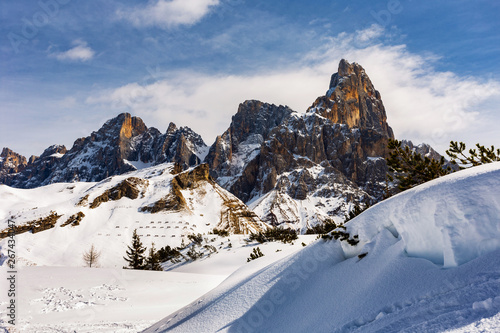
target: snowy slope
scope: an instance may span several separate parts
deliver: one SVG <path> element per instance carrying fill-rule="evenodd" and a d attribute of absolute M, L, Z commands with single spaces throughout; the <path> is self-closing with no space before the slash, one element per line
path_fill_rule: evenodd
<path fill-rule="evenodd" d="M 8 328 L 10 332 L 28 332 L 47 333 L 52 332 L 85 333 L 95 332 L 118 333 L 133 333 L 149 327 L 167 314 L 172 313 L 184 307 L 215 287 L 237 269 L 245 265 L 257 272 L 260 267 L 246 261 L 253 248 L 258 246 L 265 255 L 256 262 L 267 265 L 298 251 L 303 247 L 302 243 L 309 244 L 315 240 L 316 235 L 303 235 L 293 244 L 285 244 L 276 242 L 260 244 L 245 241 L 246 235 L 232 235 L 222 238 L 211 235 L 208 243 L 217 247 L 218 251 L 195 261 L 175 263 L 169 262 L 163 264 L 165 272 L 143 271 L 103 268 L 59 267 L 36 266 L 19 268 L 17 288 L 20 292 L 17 297 L 19 315 L 16 327 L 7 324 L 8 319 L 5 312 L 0 313 L 0 331 L 4 328 Z M 6 306 L 9 300 L 6 293 L 1 293 L 0 298 L 0 308 Z M 7 290 L 8 280 L 0 279 L 0 290 Z M 7 268 L 3 265 L 0 269 L 0 276 L 6 276 Z"/>
<path fill-rule="evenodd" d="M 255 217 L 240 218 L 238 214 L 244 215 L 246 207 L 242 202 L 210 180 L 200 180 L 173 193 L 172 182 L 177 175 L 172 174 L 173 164 L 160 165 L 108 178 L 98 183 L 59 183 L 33 189 L 15 189 L 0 184 L 0 232 L 7 229 L 9 219 L 13 220 L 16 226 L 22 226 L 38 219 L 48 217 L 53 211 L 60 216 L 53 228 L 35 233 L 27 232 L 16 235 L 18 265 L 72 266 L 82 266 L 82 254 L 93 244 L 101 253 L 100 263 L 102 267 L 119 268 L 127 264 L 122 258 L 131 241 L 133 232 L 136 228 L 144 244 L 148 249 L 154 241 L 156 249 L 168 245 L 174 247 L 179 246 L 183 239 L 188 245 L 187 235 L 195 233 L 207 234 L 215 228 L 226 229 L 233 232 L 237 227 L 241 233 L 257 231 L 266 226 Z M 185 203 L 174 209 L 164 209 L 154 213 L 143 210 L 173 196 L 176 200 L 181 194 Z M 120 190 L 122 194 L 137 190 L 137 198 L 133 199 L 131 193 L 116 200 L 104 198 L 98 206 L 91 207 L 108 192 L 110 197 L 113 189 L 126 183 L 136 184 Z M 5 261 L 7 238 L 0 239 L 0 265 Z M 62 226 L 74 215 L 82 212 L 85 216 L 78 223 Z M 183 173 L 195 172 L 202 165 Z"/>
<path fill-rule="evenodd" d="M 347 229 L 352 240 L 356 234 L 361 242 L 354 246 L 339 240 L 319 240 L 301 251 L 275 263 L 256 262 L 252 265 L 261 265 L 258 274 L 248 265 L 237 271 L 218 287 L 187 307 L 163 319 L 144 332 L 378 332 L 440 332 L 448 330 L 459 332 L 496 332 L 500 326 L 500 185 L 500 162 L 455 173 L 415 188 L 378 204 L 348 223 Z"/>
<path fill-rule="evenodd" d="M 354 202 L 358 202 L 364 197 L 368 197 L 367 193 L 362 191 L 350 182 L 337 175 L 329 174 L 322 165 L 317 164 L 311 167 L 299 169 L 292 172 L 284 172 L 278 178 L 276 187 L 270 191 L 248 202 L 248 206 L 265 222 L 272 225 L 295 229 L 300 233 L 305 234 L 308 229 L 318 225 L 322 225 L 325 221 L 333 221 L 338 224 L 342 224 L 347 216 L 354 206 Z M 290 195 L 290 188 L 299 186 L 300 180 L 304 176 L 310 180 L 310 187 L 309 194 L 303 198 L 295 198 Z"/>

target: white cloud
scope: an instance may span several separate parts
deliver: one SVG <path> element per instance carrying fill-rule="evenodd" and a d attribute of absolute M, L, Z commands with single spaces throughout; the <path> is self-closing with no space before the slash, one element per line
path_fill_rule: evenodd
<path fill-rule="evenodd" d="M 372 24 L 369 28 L 362 30 L 360 30 L 356 31 L 355 36 L 356 40 L 362 43 L 368 42 L 377 38 L 383 35 L 384 33 L 384 28 L 381 26 L 377 24 Z"/>
<path fill-rule="evenodd" d="M 158 0 L 156 1 L 150 1 L 146 6 L 131 8 L 126 10 L 118 11 L 117 14 L 120 18 L 128 20 L 137 27 L 146 26 L 158 26 L 162 28 L 171 28 L 183 25 L 191 25 L 196 23 L 209 13 L 211 9 L 219 4 L 219 0 Z"/>
<path fill-rule="evenodd" d="M 228 127 L 231 117 L 237 110 L 238 104 L 248 99 L 256 99 L 271 103 L 288 105 L 295 110 L 302 112 L 319 96 L 326 92 L 331 74 L 337 71 L 338 62 L 342 58 L 360 63 L 365 69 L 375 86 L 381 93 L 387 111 L 388 121 L 399 139 L 410 139 L 416 142 L 428 142 L 443 153 L 450 139 L 462 140 L 467 132 L 477 135 L 484 133 L 498 133 L 490 128 L 500 120 L 491 110 L 496 98 L 500 103 L 500 83 L 496 81 L 485 81 L 472 77 L 462 77 L 450 72 L 439 72 L 432 66 L 437 57 L 419 55 L 409 52 L 405 45 L 391 46 L 380 44 L 365 44 L 381 36 L 381 32 L 372 26 L 368 31 L 360 31 L 350 34 L 344 33 L 327 41 L 321 49 L 313 50 L 299 63 L 284 70 L 257 73 L 252 75 L 216 75 L 187 72 L 163 73 L 162 79 L 150 84 L 133 83 L 108 91 L 98 93 L 88 98 L 87 102 L 129 112 L 142 117 L 148 124 L 156 124 L 164 130 L 171 120 L 180 126 L 188 126 L 202 135 L 209 144 Z M 362 46 L 357 42 L 362 35 Z M 478 139 L 486 144 L 491 141 Z M 483 105 L 490 101 L 490 107 Z M 482 130 L 472 132 L 476 127 Z"/>
<path fill-rule="evenodd" d="M 87 61 L 93 58 L 95 52 L 89 47 L 85 41 L 77 40 L 73 42 L 74 47 L 66 51 L 52 54 L 52 56 L 59 60 L 63 61 L 67 60 L 72 61 Z"/>

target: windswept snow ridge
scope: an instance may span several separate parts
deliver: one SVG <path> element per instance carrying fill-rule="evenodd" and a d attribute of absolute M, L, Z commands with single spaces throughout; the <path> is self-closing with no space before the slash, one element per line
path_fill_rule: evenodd
<path fill-rule="evenodd" d="M 500 163 L 493 163 L 473 168 L 451 174 L 402 193 L 369 209 L 349 225 L 348 230 L 355 234 L 359 234 L 361 240 L 368 243 L 382 228 L 387 228 L 401 235 L 408 255 L 428 259 L 437 264 L 442 264 L 446 267 L 453 267 L 469 261 L 483 254 L 500 248 Z"/>

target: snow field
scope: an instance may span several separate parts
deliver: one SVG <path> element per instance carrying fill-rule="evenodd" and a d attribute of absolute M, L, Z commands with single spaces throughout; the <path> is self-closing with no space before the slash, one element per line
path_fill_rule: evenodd
<path fill-rule="evenodd" d="M 141 207 L 147 206 L 164 197 L 169 193 L 173 175 L 169 174 L 173 164 L 165 164 L 113 177 L 97 183 L 55 184 L 34 189 L 26 190 L 16 189 L 0 185 L 0 230 L 6 229 L 8 221 L 13 215 L 16 226 L 47 216 L 53 211 L 61 215 L 54 228 L 34 234 L 28 232 L 16 235 L 18 264 L 24 265 L 67 266 L 77 267 L 82 265 L 82 254 L 94 244 L 101 255 L 99 262 L 101 267 L 120 268 L 127 264 L 122 257 L 131 241 L 133 232 L 136 228 L 144 246 L 150 248 L 154 242 L 156 249 L 166 246 L 176 247 L 181 245 L 182 239 L 188 244 L 187 235 L 200 233 L 208 235 L 219 224 L 223 202 L 222 196 L 234 197 L 224 190 L 207 182 L 201 182 L 196 189 L 181 190 L 188 206 L 186 210 L 153 214 L 140 211 Z M 124 197 L 119 200 L 101 203 L 97 208 L 92 209 L 87 205 L 77 206 L 77 202 L 88 195 L 87 202 L 91 202 L 105 191 L 115 186 L 129 177 L 137 177 L 148 181 L 148 185 L 139 188 L 146 194 L 134 200 Z M 78 226 L 70 226 L 60 227 L 70 216 L 81 211 L 85 216 Z M 6 239 L 1 239 L 0 244 L 0 265 L 6 254 Z"/>
<path fill-rule="evenodd" d="M 226 276 L 220 275 L 141 271 L 95 268 L 43 267 L 23 267 L 18 270 L 17 297 L 18 310 L 17 315 L 18 321 L 16 327 L 20 332 L 135 332 L 147 327 L 163 316 L 165 312 L 173 312 L 193 301 L 219 284 Z M 6 324 L 7 319 L 3 311 L 0 320 L 0 327 L 13 327 Z M 6 295 L 0 295 L 0 307 L 6 306 Z M 2 277 L 7 273 L 2 266 L 0 273 Z M 2 291 L 4 286 L 0 285 Z"/>
<path fill-rule="evenodd" d="M 232 235 L 222 238 L 215 235 L 206 235 L 203 244 L 214 244 L 218 251 L 195 261 L 183 261 L 179 263 L 167 262 L 163 264 L 165 272 L 158 272 L 103 268 L 63 267 L 48 267 L 40 266 L 20 267 L 18 275 L 18 289 L 20 293 L 17 301 L 20 306 L 18 327 L 23 332 L 113 332 L 132 333 L 147 328 L 165 316 L 165 313 L 172 313 L 182 308 L 211 290 L 236 270 L 242 266 L 251 271 L 259 270 L 259 264 L 269 264 L 298 251 L 303 248 L 302 242 L 309 244 L 313 242 L 316 236 L 312 235 L 302 236 L 293 245 L 280 243 L 247 243 L 244 235 Z M 247 264 L 247 259 L 252 251 L 258 245 L 265 256 Z M 0 299 L 0 307 L 6 305 L 6 295 L 1 294 Z M 7 275 L 5 267 L 0 267 L 0 276 Z M 196 247 L 198 251 L 206 252 L 203 247 Z M 5 290 L 2 279 L 0 289 Z M 0 318 L 6 325 L 4 316 Z M 187 248 L 182 253 L 187 253 Z"/>

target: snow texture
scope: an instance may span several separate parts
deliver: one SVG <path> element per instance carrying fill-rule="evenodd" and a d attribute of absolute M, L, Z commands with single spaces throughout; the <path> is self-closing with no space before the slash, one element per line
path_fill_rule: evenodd
<path fill-rule="evenodd" d="M 349 225 L 348 229 L 351 233 L 358 234 L 363 242 L 368 242 L 379 232 L 384 228 L 390 229 L 401 235 L 408 255 L 428 259 L 437 264 L 442 264 L 446 267 L 453 267 L 469 261 L 483 254 L 500 248 L 500 163 L 492 163 L 483 166 L 472 168 L 451 174 L 402 193 L 371 208 Z"/>
<path fill-rule="evenodd" d="M 495 331 L 499 326 L 500 298 L 500 204 L 500 162 L 455 173 L 420 186 L 378 204 L 348 223 L 347 231 L 353 236 L 357 234 L 361 242 L 354 247 L 341 240 L 324 241 L 320 240 L 297 253 L 273 263 L 258 261 L 236 271 L 218 287 L 187 307 L 167 317 L 143 332 L 398 332 L 472 332 Z M 249 267 L 260 264 L 258 273 Z"/>

